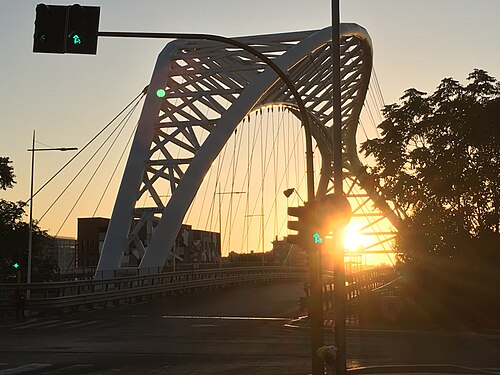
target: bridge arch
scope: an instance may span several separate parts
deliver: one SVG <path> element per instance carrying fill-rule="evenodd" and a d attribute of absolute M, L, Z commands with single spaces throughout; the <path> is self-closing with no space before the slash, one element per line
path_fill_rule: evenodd
<path fill-rule="evenodd" d="M 173 245 L 183 219 L 207 171 L 238 125 L 251 111 L 277 102 L 289 106 L 298 113 L 293 97 L 273 71 L 255 57 L 238 48 L 211 41 L 176 41 L 168 44 L 158 57 L 117 197 L 98 266 L 98 274 L 119 269 L 122 264 L 122 257 L 133 247 L 141 259 L 139 269 L 161 268 L 171 255 L 169 250 Z M 327 193 L 331 179 L 332 148 L 330 139 L 333 114 L 331 99 L 331 28 L 319 30 L 237 38 L 265 54 L 290 76 L 305 103 L 312 125 L 312 131 L 322 155 L 322 172 L 318 187 L 318 195 Z M 341 74 L 343 145 L 345 157 L 344 168 L 352 174 L 389 219 L 396 225 L 399 219 L 378 192 L 375 184 L 369 180 L 357 155 L 356 135 L 357 125 L 368 87 L 372 65 L 372 48 L 370 38 L 365 29 L 355 24 L 341 24 Z M 135 205 L 145 193 L 153 198 L 154 206 L 140 209 Z M 166 183 L 173 195 L 166 204 L 159 198 Z M 182 151 L 175 157 L 170 149 L 173 145 Z M 140 232 L 146 232 L 145 240 L 140 239 Z"/>

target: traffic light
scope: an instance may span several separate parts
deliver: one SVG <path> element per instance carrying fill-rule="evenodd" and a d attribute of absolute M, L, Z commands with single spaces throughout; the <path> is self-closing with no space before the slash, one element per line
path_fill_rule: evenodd
<path fill-rule="evenodd" d="M 18 262 L 14 262 L 12 265 L 13 268 L 17 270 L 18 270 L 20 266 Z"/>
<path fill-rule="evenodd" d="M 351 207 L 348 200 L 344 195 L 336 194 L 328 194 L 316 202 L 316 208 L 314 214 L 314 218 L 312 221 L 316 224 L 315 232 L 319 233 L 321 237 L 323 237 L 346 226 L 350 220 L 352 213 Z"/>
<path fill-rule="evenodd" d="M 299 233 L 296 235 L 287 235 L 287 243 L 295 244 L 304 247 L 318 243 L 313 231 L 314 225 L 312 221 L 314 218 L 314 202 L 306 202 L 304 206 L 294 207 L 288 207 L 288 215 L 298 218 L 296 221 L 288 221 L 288 228 Z"/>
<path fill-rule="evenodd" d="M 36 8 L 36 13 L 34 37 L 33 52 L 58 53 L 65 53 L 65 35 L 67 12 L 67 6 L 56 6 L 52 5 L 38 4 Z"/>
<path fill-rule="evenodd" d="M 77 4 L 70 6 L 66 6 L 38 4 L 36 8 L 35 30 L 34 35 L 33 52 L 54 53 L 96 54 L 100 11 L 100 7 L 82 6 Z"/>
<path fill-rule="evenodd" d="M 85 54 L 96 54 L 97 48 L 98 30 L 99 22 L 100 8 L 98 7 L 83 6 L 76 4 L 68 7 L 68 19 L 66 31 L 66 53 Z"/>

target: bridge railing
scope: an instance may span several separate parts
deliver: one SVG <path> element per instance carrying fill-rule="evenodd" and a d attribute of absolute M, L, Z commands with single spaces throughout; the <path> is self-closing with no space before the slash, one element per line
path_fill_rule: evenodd
<path fill-rule="evenodd" d="M 70 311 L 81 309 L 90 309 L 128 303 L 133 303 L 169 294 L 197 289 L 237 285 L 247 283 L 286 280 L 304 280 L 308 277 L 305 269 L 279 266 L 260 267 L 246 267 L 190 270 L 186 271 L 159 273 L 140 276 L 127 276 L 108 279 L 81 280 L 46 283 L 16 284 L 0 284 L 0 314 L 13 309 L 12 297 L 19 286 L 25 293 L 29 291 L 30 298 L 26 302 L 26 309 L 37 314 Z"/>
<path fill-rule="evenodd" d="M 393 281 L 395 277 L 394 268 L 390 267 L 378 267 L 361 271 L 354 273 L 346 274 L 346 301 L 352 301 L 361 295 L 367 292 L 372 291 L 385 285 Z M 322 287 L 323 301 L 323 311 L 331 311 L 334 307 L 334 291 L 333 272 L 323 272 L 323 283 Z M 309 285 L 306 283 L 304 287 L 305 293 L 305 297 L 300 298 L 299 302 L 301 309 L 306 309 L 308 305 L 309 293 Z"/>

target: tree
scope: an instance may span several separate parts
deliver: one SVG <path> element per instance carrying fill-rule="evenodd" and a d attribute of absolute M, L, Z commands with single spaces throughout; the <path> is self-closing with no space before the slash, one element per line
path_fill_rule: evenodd
<path fill-rule="evenodd" d="M 17 262 L 20 266 L 20 273 L 25 274 L 27 267 L 28 236 L 29 224 L 22 220 L 25 211 L 26 203 L 21 201 L 15 202 L 0 199 L 0 282 L 15 281 L 17 272 L 13 265 Z M 34 222 L 33 229 L 33 246 L 32 251 L 33 281 L 44 281 L 51 280 L 57 271 L 57 264 L 55 260 L 45 255 L 46 251 L 50 245 L 50 236 L 44 231 L 40 229 L 38 225 Z M 6 157 L 0 157 L 0 186 L 4 191 L 8 188 L 12 188 L 15 183 L 13 169 L 10 165 L 11 161 Z M 25 280 L 24 274 L 21 278 Z"/>
<path fill-rule="evenodd" d="M 0 157 L 0 187 L 2 190 L 6 190 L 8 188 L 12 188 L 15 182 L 14 180 L 15 176 L 13 173 L 13 167 L 8 164 L 12 163 L 8 157 Z"/>
<path fill-rule="evenodd" d="M 483 314 L 486 303 L 499 299 L 494 288 L 500 287 L 499 271 L 500 267 L 500 83 L 483 70 L 475 69 L 467 78 L 469 84 L 463 85 L 451 78 L 444 78 L 431 96 L 413 88 L 405 91 L 400 104 L 390 104 L 383 109 L 385 119 L 379 126 L 381 138 L 366 141 L 361 148 L 366 155 L 374 157 L 376 164 L 368 170 L 379 181 L 383 194 L 408 212 L 408 217 L 397 235 L 395 247 L 400 253 L 399 260 L 414 282 L 414 295 L 443 314 L 459 307 L 467 317 Z M 460 301 L 472 300 L 477 310 L 468 305 L 465 310 Z"/>

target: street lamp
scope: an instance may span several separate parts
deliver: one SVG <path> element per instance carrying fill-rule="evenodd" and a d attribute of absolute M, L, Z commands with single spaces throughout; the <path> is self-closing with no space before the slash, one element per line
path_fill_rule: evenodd
<path fill-rule="evenodd" d="M 297 190 L 294 188 L 289 188 L 285 190 L 284 189 L 283 194 L 284 194 L 286 198 L 288 198 L 295 192 L 300 200 L 301 200 L 302 204 L 306 203 L 304 201 Z"/>
<path fill-rule="evenodd" d="M 29 227 L 28 250 L 28 256 L 27 279 L 27 284 L 31 283 L 32 254 L 33 223 L 33 193 L 34 171 L 34 159 L 35 151 L 68 151 L 79 150 L 75 147 L 43 148 L 39 148 L 35 149 L 35 129 L 33 132 L 32 144 L 32 148 L 27 150 L 31 152 L 31 167 L 30 190 L 30 197 L 29 201 L 30 205 L 29 216 Z M 26 297 L 29 298 L 30 296 L 30 291 L 29 286 L 26 292 Z"/>

